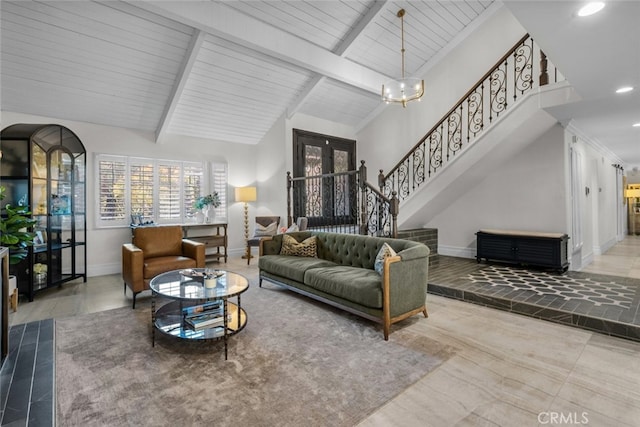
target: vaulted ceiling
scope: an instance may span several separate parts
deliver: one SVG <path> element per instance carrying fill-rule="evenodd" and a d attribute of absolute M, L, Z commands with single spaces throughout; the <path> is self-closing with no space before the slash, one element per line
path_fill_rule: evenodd
<path fill-rule="evenodd" d="M 353 126 L 362 122 L 380 106 L 380 87 L 383 82 L 400 74 L 400 21 L 396 14 L 403 7 L 408 11 L 405 20 L 407 74 L 418 73 L 421 67 L 485 10 L 493 0 L 385 2 L 366 0 L 336 1 L 262 1 L 188 2 L 111 1 L 93 2 L 63 1 L 2 1 L 2 109 L 156 132 L 159 139 L 164 132 L 249 144 L 256 144 L 280 116 L 297 112 Z"/>
<path fill-rule="evenodd" d="M 492 0 L 392 1 L 357 0 L 179 1 L 1 1 L 1 110 L 108 125 L 154 132 L 160 143 L 166 133 L 256 145 L 279 117 L 300 113 L 360 128 L 382 111 L 380 84 L 400 74 L 400 21 L 396 14 L 399 9 L 405 8 L 406 74 L 421 76 L 429 65 L 501 4 Z M 622 132 L 622 119 L 640 121 L 639 30 L 640 15 L 637 2 L 613 1 L 596 27 L 574 23 L 577 1 L 506 1 L 507 6 L 584 96 L 583 104 L 554 112 L 562 122 L 573 122 L 606 146 L 626 161 L 640 165 L 639 132 L 630 134 L 630 123 Z M 637 90 L 623 101 L 611 97 L 608 87 L 605 94 L 585 89 L 597 73 L 613 87 L 619 79 L 636 86 Z M 605 121 L 598 102 L 607 98 L 607 114 L 616 114 L 617 120 Z M 609 59 L 609 64 L 598 64 L 602 54 Z M 620 54 L 606 56 L 611 50 Z"/>

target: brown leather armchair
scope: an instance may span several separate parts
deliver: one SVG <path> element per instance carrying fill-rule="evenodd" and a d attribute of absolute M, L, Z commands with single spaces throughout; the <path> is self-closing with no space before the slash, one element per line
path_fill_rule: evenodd
<path fill-rule="evenodd" d="M 133 293 L 133 309 L 135 309 L 136 297 L 138 293 L 148 289 L 150 280 L 159 274 L 173 270 L 187 268 L 205 268 L 205 244 L 183 238 L 182 226 L 159 226 L 155 227 L 141 227 L 133 230 L 133 242 L 122 245 L 122 274 L 124 281 L 124 290 L 126 295 L 126 287 L 129 286 Z"/>

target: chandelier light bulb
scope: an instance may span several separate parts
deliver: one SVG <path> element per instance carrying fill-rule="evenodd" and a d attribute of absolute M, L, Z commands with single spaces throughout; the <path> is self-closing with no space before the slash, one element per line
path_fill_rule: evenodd
<path fill-rule="evenodd" d="M 397 12 L 397 17 L 401 18 L 401 56 L 402 60 L 401 67 L 402 73 L 400 79 L 392 80 L 382 85 L 382 100 L 386 103 L 401 103 L 405 108 L 408 102 L 419 99 L 424 95 L 424 80 L 413 78 L 405 78 L 405 59 L 404 36 L 404 22 L 403 18 L 406 10 L 402 9 Z"/>

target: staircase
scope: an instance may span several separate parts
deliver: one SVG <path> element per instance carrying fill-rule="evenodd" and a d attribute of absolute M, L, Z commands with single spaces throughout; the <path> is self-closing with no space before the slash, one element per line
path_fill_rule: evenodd
<path fill-rule="evenodd" d="M 547 113 L 543 108 L 574 101 L 577 97 L 573 90 L 528 34 L 522 37 L 429 131 L 387 174 L 381 169 L 377 180 L 382 194 L 396 193 L 400 203 L 398 226 L 400 230 L 419 228 L 456 201 L 478 182 L 510 158 L 557 124 L 557 120 Z"/>
<path fill-rule="evenodd" d="M 477 82 L 387 174 L 381 169 L 378 178 L 378 191 L 366 181 L 366 169 L 363 161 L 360 170 L 341 174 L 332 174 L 315 177 L 291 178 L 288 172 L 288 207 L 289 223 L 293 222 L 292 212 L 308 212 L 312 205 L 341 207 L 342 214 L 328 218 L 323 207 L 320 215 L 332 231 L 399 237 L 422 241 L 431 248 L 435 260 L 437 256 L 437 230 L 418 230 L 427 222 L 462 196 L 477 182 L 557 124 L 557 120 L 545 112 L 544 108 L 574 101 L 578 96 L 527 33 L 507 52 Z M 302 206 L 292 207 L 292 200 Z M 347 196 L 345 189 L 354 194 Z M 353 193 L 357 188 L 361 193 Z"/>

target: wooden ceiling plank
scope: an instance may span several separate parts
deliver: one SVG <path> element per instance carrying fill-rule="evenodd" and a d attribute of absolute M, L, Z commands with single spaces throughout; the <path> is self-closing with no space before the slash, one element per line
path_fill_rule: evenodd
<path fill-rule="evenodd" d="M 207 32 L 293 64 L 336 79 L 377 94 L 380 81 L 384 81 L 387 78 L 372 70 L 352 62 L 299 38 L 240 13 L 218 2 L 207 2 L 189 3 L 190 8 L 171 2 L 156 2 L 144 0 L 136 3 L 136 5 L 177 20 L 181 22 Z"/>

